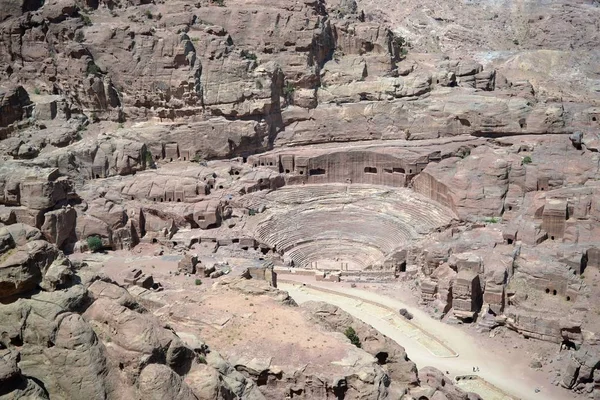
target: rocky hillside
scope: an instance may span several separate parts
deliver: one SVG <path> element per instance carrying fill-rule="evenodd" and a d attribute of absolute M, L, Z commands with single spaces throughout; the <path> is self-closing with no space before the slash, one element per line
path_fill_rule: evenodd
<path fill-rule="evenodd" d="M 458 323 L 476 323 L 479 330 L 507 329 L 566 349 L 555 384 L 577 393 L 600 393 L 594 373 L 598 365 L 597 271 L 600 263 L 599 145 L 600 141 L 600 4 L 596 1 L 437 1 L 337 0 L 327 1 L 184 0 L 0 0 L 0 322 L 0 398 L 128 398 L 243 399 L 280 398 L 388 398 L 475 399 L 434 368 L 418 372 L 399 345 L 334 307 L 320 303 L 296 307 L 262 280 L 218 279 L 231 271 L 227 266 L 202 276 L 194 268 L 163 271 L 165 286 L 149 284 L 143 293 L 97 271 L 123 263 L 121 273 L 145 250 L 155 257 L 217 257 L 220 265 L 269 262 L 284 269 L 336 265 L 317 272 L 319 279 L 415 281 L 420 301 L 436 316 Z M 216 279 L 215 288 L 180 286 L 179 276 Z M 79 255 L 109 251 L 93 268 L 74 261 Z M 365 348 L 358 349 L 339 334 L 353 325 Z M 241 351 L 234 335 L 267 336 Z M 256 302 L 286 323 L 247 310 Z M 301 332 L 318 332 L 319 348 Z M 155 265 L 150 261 L 142 267 L 146 279 Z M 281 334 L 292 323 L 305 329 Z M 224 323 L 237 334 L 222 337 Z M 194 321 L 207 320 L 201 330 Z"/>

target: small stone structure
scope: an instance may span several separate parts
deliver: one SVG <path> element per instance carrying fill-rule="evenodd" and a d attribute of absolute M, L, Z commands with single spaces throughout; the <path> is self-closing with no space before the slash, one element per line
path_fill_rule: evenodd
<path fill-rule="evenodd" d="M 465 269 L 459 272 L 453 284 L 453 298 L 452 303 L 454 316 L 460 319 L 469 320 L 474 319 L 476 313 L 480 310 L 482 301 L 481 294 L 481 288 L 479 276 L 475 271 Z"/>
<path fill-rule="evenodd" d="M 187 252 L 182 259 L 178 263 L 178 270 L 180 273 L 195 274 L 197 265 L 199 261 L 197 255 L 193 255 Z"/>
<path fill-rule="evenodd" d="M 265 260 L 261 260 L 256 262 L 255 261 L 255 265 L 248 267 L 244 273 L 247 278 L 263 280 L 267 281 L 272 287 L 277 287 L 277 274 L 274 270 L 274 264 L 270 261 Z"/>
<path fill-rule="evenodd" d="M 127 284 L 138 286 L 147 289 L 151 289 L 154 284 L 154 280 L 151 275 L 147 275 L 137 268 L 132 268 L 127 274 L 124 280 Z"/>
<path fill-rule="evenodd" d="M 553 199 L 548 199 L 545 204 L 542 217 L 542 228 L 547 232 L 550 239 L 553 240 L 563 238 L 565 231 L 565 222 L 568 218 L 567 203 L 565 200 Z"/>

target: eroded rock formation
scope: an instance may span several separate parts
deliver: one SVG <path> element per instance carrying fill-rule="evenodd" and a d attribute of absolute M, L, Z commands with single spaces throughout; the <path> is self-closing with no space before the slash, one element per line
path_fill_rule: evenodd
<path fill-rule="evenodd" d="M 335 308 L 319 303 L 292 310 L 293 300 L 275 289 L 278 273 L 291 273 L 331 282 L 415 282 L 421 303 L 435 316 L 451 323 L 476 323 L 478 330 L 509 329 L 529 338 L 552 343 L 566 352 L 560 385 L 574 392 L 600 393 L 595 377 L 597 337 L 596 283 L 600 264 L 598 185 L 600 110 L 597 48 L 600 14 L 597 2 L 463 3 L 360 1 L 261 2 L 236 0 L 155 2 L 0 1 L 0 299 L 2 320 L 0 354 L 0 396 L 48 398 L 341 398 L 382 398 L 402 395 L 435 399 L 470 398 L 437 370 L 423 369 L 419 376 L 399 346 Z M 242 351 L 213 334 L 214 345 L 228 358 L 164 325 L 188 324 L 187 314 L 176 308 L 164 313 L 182 278 L 220 283 L 213 289 L 234 306 L 245 295 L 325 330 L 320 337 L 337 351 L 327 355 L 338 371 L 302 370 L 297 359 L 282 366 L 267 360 L 278 341 Z M 130 291 L 71 260 L 93 251 L 89 261 L 110 269 L 125 254 L 134 255 L 123 266 Z M 371 340 L 359 351 L 338 335 L 350 324 Z M 208 324 L 219 325 L 228 311 L 201 298 Z M 151 271 L 163 257 L 181 257 L 169 275 Z M 318 355 L 298 336 L 295 351 Z M 230 319 L 237 330 L 247 329 L 242 320 Z M 130 268 L 138 255 L 148 263 Z M 146 261 L 141 254 L 150 248 L 154 258 Z M 230 274 L 254 280 L 224 278 Z"/>

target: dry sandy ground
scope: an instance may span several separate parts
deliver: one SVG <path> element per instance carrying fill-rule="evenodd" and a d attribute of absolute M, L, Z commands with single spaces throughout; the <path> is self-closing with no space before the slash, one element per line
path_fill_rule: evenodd
<path fill-rule="evenodd" d="M 367 323 L 396 341 L 405 348 L 410 359 L 414 361 L 418 367 L 433 366 L 443 371 L 449 371 L 452 377 L 473 374 L 473 366 L 477 366 L 480 370 L 477 375 L 514 397 L 526 400 L 559 400 L 576 398 L 574 394 L 550 384 L 547 375 L 529 368 L 529 358 L 522 356 L 518 359 L 506 353 L 506 349 L 485 347 L 462 329 L 433 319 L 420 309 L 390 297 L 364 290 L 351 288 L 348 284 L 323 283 L 312 280 L 299 280 L 302 282 L 362 298 L 396 308 L 407 308 L 414 316 L 413 321 L 424 330 L 441 339 L 460 355 L 455 358 L 445 358 L 437 357 L 416 341 L 406 337 L 387 321 L 374 315 L 370 312 L 355 307 L 351 304 L 341 308 Z M 311 290 L 309 294 L 292 285 L 280 284 L 280 288 L 288 291 L 297 302 L 316 300 L 331 302 L 339 306 L 339 300 L 325 292 L 317 295 Z M 539 388 L 540 392 L 535 394 L 535 388 Z"/>
<path fill-rule="evenodd" d="M 399 329 L 398 323 L 374 311 L 373 307 L 365 306 L 356 307 L 356 301 L 340 301 L 340 297 L 316 292 L 307 293 L 284 284 L 280 284 L 280 289 L 289 290 L 294 299 L 300 303 L 309 300 L 325 301 L 339 306 L 402 345 L 419 368 L 430 365 L 447 372 L 453 377 L 473 374 L 473 365 L 480 368 L 479 376 L 516 398 L 538 400 L 577 399 L 575 395 L 550 383 L 548 373 L 532 370 L 529 366 L 532 354 L 550 350 L 554 345 L 536 341 L 527 341 L 515 335 L 508 334 L 504 337 L 491 338 L 473 331 L 473 327 L 449 325 L 433 319 L 424 311 L 418 308 L 408 286 L 397 283 L 391 284 L 359 284 L 359 288 L 353 288 L 347 283 L 316 282 L 312 277 L 292 277 L 299 281 L 367 299 L 394 309 L 407 308 L 413 315 L 415 324 L 445 344 L 460 356 L 452 358 L 452 352 L 431 351 L 432 342 L 421 335 L 413 335 Z M 171 315 L 183 325 L 194 325 L 189 318 L 177 318 L 186 316 L 185 308 L 190 307 L 188 316 L 196 314 L 192 309 L 203 309 L 202 315 L 196 315 L 199 325 L 192 329 L 229 356 L 243 358 L 246 354 L 259 364 L 281 365 L 282 361 L 294 359 L 289 352 L 296 353 L 298 344 L 282 341 L 277 353 L 287 355 L 282 359 L 260 360 L 261 354 L 268 354 L 274 343 L 265 343 L 243 340 L 233 332 L 223 335 L 220 323 L 255 332 L 258 338 L 265 322 L 271 332 L 287 332 L 306 332 L 312 329 L 298 329 L 303 321 L 289 321 L 282 313 L 279 320 L 263 315 L 259 325 L 255 326 L 256 310 L 274 308 L 274 304 L 250 305 L 246 297 L 230 296 L 227 302 L 221 302 L 209 295 L 209 288 L 214 281 L 207 278 L 202 278 L 203 284 L 199 287 L 194 285 L 195 277 L 175 276 L 178 256 L 173 255 L 153 256 L 159 246 L 140 246 L 137 252 L 114 252 L 104 255 L 81 255 L 81 259 L 98 265 L 105 274 L 122 283 L 128 269 L 136 267 L 153 276 L 166 287 L 162 295 L 170 294 L 159 303 L 172 304 L 178 302 L 179 306 L 161 310 L 180 315 Z M 331 341 L 321 338 L 300 344 L 300 353 L 323 352 L 318 344 Z M 330 355 L 337 359 L 344 358 L 341 351 Z M 303 360 L 297 359 L 292 364 L 297 367 Z M 280 275 L 280 279 L 290 279 L 290 275 Z M 484 399 L 503 398 L 490 395 Z M 535 393 L 535 388 L 539 388 L 541 392 Z M 245 309 L 249 312 L 244 314 L 241 309 Z M 482 395 L 486 391 L 477 391 Z M 465 388 L 474 391 L 473 387 Z"/>
<path fill-rule="evenodd" d="M 246 294 L 225 285 L 214 285 L 219 281 L 240 273 L 246 260 L 225 257 L 232 267 L 232 273 L 220 279 L 201 278 L 203 284 L 195 285 L 197 276 L 176 275 L 178 255 L 153 256 L 160 246 L 140 245 L 137 252 L 116 251 L 104 254 L 79 254 L 72 257 L 86 262 L 112 279 L 122 284 L 130 268 L 138 268 L 163 285 L 164 291 L 153 292 L 134 287 L 131 291 L 139 294 L 140 302 L 181 335 L 201 338 L 234 365 L 242 365 L 260 371 L 268 368 L 272 371 L 280 370 L 292 376 L 297 372 L 301 374 L 330 377 L 345 376 L 356 370 L 357 366 L 373 364 L 373 357 L 357 349 L 341 333 L 328 331 L 319 325 L 306 319 L 300 309 L 294 307 L 293 311 L 270 294 L 258 295 Z"/>

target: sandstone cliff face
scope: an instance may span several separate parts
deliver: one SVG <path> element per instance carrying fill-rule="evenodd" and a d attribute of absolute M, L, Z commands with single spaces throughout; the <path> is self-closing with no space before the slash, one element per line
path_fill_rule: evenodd
<path fill-rule="evenodd" d="M 132 131 L 116 132 L 121 137 L 142 136 L 147 144 L 178 143 L 181 148 L 210 157 L 255 152 L 276 145 L 337 141 L 406 138 L 417 139 L 469 133 L 486 134 L 558 133 L 594 127 L 590 97 L 571 92 L 558 94 L 554 87 L 546 87 L 546 81 L 526 82 L 530 76 L 515 69 L 516 57 L 540 57 L 540 68 L 556 61 L 539 51 L 533 56 L 522 50 L 537 46 L 532 41 L 514 46 L 521 24 L 512 14 L 507 18 L 514 24 L 514 39 L 505 31 L 499 38 L 489 35 L 507 17 L 491 5 L 476 13 L 475 21 L 489 14 L 494 22 L 483 31 L 480 41 L 465 41 L 473 58 L 458 55 L 458 47 L 448 51 L 451 56 L 439 54 L 451 45 L 439 46 L 434 54 L 423 54 L 421 50 L 430 49 L 422 32 L 393 32 L 373 11 L 334 3 L 308 2 L 291 9 L 282 3 L 264 4 L 230 1 L 222 7 L 214 3 L 190 5 L 185 3 L 132 5 L 113 3 L 101 3 L 84 6 L 70 0 L 22 8 L 32 13 L 7 15 L 2 27 L 3 45 L 0 66 L 7 85 L 20 81 L 23 86 L 5 94 L 7 111 L 3 127 L 22 118 L 29 100 L 25 91 L 63 96 L 69 114 L 79 115 L 83 112 L 90 120 L 105 119 L 123 122 L 152 119 L 165 122 L 154 128 L 138 127 Z M 531 23 L 546 25 L 570 12 L 573 26 L 594 20 L 598 7 L 580 6 L 567 11 L 561 4 Z M 568 45 L 581 49 L 593 42 L 594 34 L 568 29 L 574 34 L 562 42 L 550 32 L 543 40 L 557 48 Z M 472 51 L 481 41 L 500 53 L 489 60 Z M 425 25 L 442 16 L 405 13 L 407 21 L 426 19 Z M 455 37 L 448 33 L 466 22 L 461 18 L 448 28 L 446 40 L 454 44 L 464 34 Z M 462 6 L 453 4 L 439 10 L 440 14 L 460 15 Z M 577 70 L 579 82 L 588 75 L 587 62 Z M 539 9 L 537 4 L 524 12 L 533 17 Z M 33 108 L 43 108 L 44 101 L 38 99 Z M 190 139 L 189 128 L 196 132 L 196 139 Z M 411 39 L 408 44 L 401 35 L 405 34 Z"/>
<path fill-rule="evenodd" d="M 192 310 L 177 308 L 162 317 L 170 323 L 161 322 L 162 306 L 159 299 L 146 292 L 138 299 L 160 310 L 147 310 L 127 289 L 104 277 L 99 276 L 86 265 L 74 265 L 60 253 L 49 254 L 41 245 L 52 246 L 36 238 L 41 234 L 32 227 L 12 225 L 1 236 L 15 245 L 37 244 L 37 249 L 27 248 L 32 257 L 43 255 L 51 265 L 45 269 L 21 260 L 19 276 L 31 275 L 23 284 L 11 281 L 11 275 L 0 274 L 0 315 L 3 322 L 0 332 L 0 398 L 70 399 L 87 397 L 91 399 L 172 398 L 191 399 L 251 399 L 280 398 L 290 395 L 300 398 L 323 398 L 334 397 L 379 399 L 403 395 L 412 390 L 439 391 L 457 399 L 472 399 L 448 382 L 444 389 L 420 386 L 415 364 L 409 361 L 403 348 L 337 308 L 323 304 L 306 305 L 304 315 L 285 292 L 278 291 L 263 280 L 240 278 L 222 281 L 204 295 L 208 299 L 222 296 L 227 290 L 231 308 L 250 295 L 257 304 L 270 304 L 272 312 L 313 329 L 325 329 L 320 335 L 328 341 L 328 357 L 341 358 L 324 369 L 317 365 L 296 371 L 288 370 L 296 364 L 274 364 L 264 370 L 259 359 L 250 360 L 248 354 L 236 354 L 219 339 L 216 344 L 236 361 L 229 364 L 217 351 L 200 341 L 181 314 Z M 365 340 L 365 350 L 357 349 L 341 334 L 325 333 L 339 330 L 345 325 L 354 326 Z M 267 333 L 259 338 L 261 342 L 269 342 L 271 335 Z M 206 303 L 201 312 L 213 313 Z M 7 266 L 0 266 L 0 273 L 7 272 Z M 180 337 L 172 326 L 183 330 Z M 4 290 L 14 283 L 13 291 Z M 168 292 L 170 296 L 182 290 Z"/>
<path fill-rule="evenodd" d="M 26 261 L 21 261 L 22 274 L 29 272 L 31 276 L 27 281 L 15 282 L 5 275 L 0 275 L 2 328 L 0 346 L 2 357 L 0 372 L 0 398 L 74 398 L 107 399 L 155 398 L 248 398 L 259 399 L 263 398 L 259 391 L 215 352 L 209 352 L 208 346 L 189 347 L 173 332 L 144 310 L 123 287 L 89 274 L 77 275 L 69 261 L 62 260 L 41 271 Z M 48 253 L 41 250 L 28 248 L 32 257 Z M 195 376 L 201 373 L 202 379 L 184 382 L 186 375 Z M 15 284 L 13 291 L 4 290 L 11 284 Z M 0 270 L 4 274 L 8 269 L 3 265 Z M 18 298 L 26 293 L 28 298 Z"/>
<path fill-rule="evenodd" d="M 227 362 L 206 348 L 189 346 L 147 312 L 124 289 L 108 281 L 81 278 L 62 253 L 90 251 L 89 241 L 99 240 L 103 250 L 130 250 L 141 244 L 154 244 L 175 251 L 196 246 L 211 255 L 226 247 L 242 258 L 264 256 L 286 266 L 317 267 L 316 257 L 338 267 L 339 252 L 350 256 L 357 266 L 321 278 L 419 280 L 421 300 L 440 316 L 476 322 L 481 330 L 504 326 L 525 336 L 550 342 L 595 346 L 592 297 L 597 294 L 585 269 L 600 267 L 598 181 L 600 137 L 599 8 L 597 2 L 534 1 L 528 2 L 394 2 L 365 0 L 275 2 L 231 0 L 188 2 L 37 0 L 0 0 L 0 301 L 8 322 L 0 348 L 0 396 L 51 398 L 256 398 L 295 395 L 326 397 L 348 388 L 348 397 L 381 398 L 417 385 L 415 369 L 398 347 L 363 326 L 358 334 L 375 337 L 388 355 L 385 365 L 371 358 L 383 352 L 365 345 L 366 353 L 333 341 L 360 366 L 343 370 L 344 379 L 331 382 L 314 371 L 300 373 Z M 594 381 L 595 350 L 584 347 L 567 364 L 563 387 L 599 393 Z M 439 371 L 425 370 L 421 375 L 432 398 L 466 398 Z M 312 305 L 305 314 L 332 332 L 351 322 L 348 316 L 324 305 Z"/>

